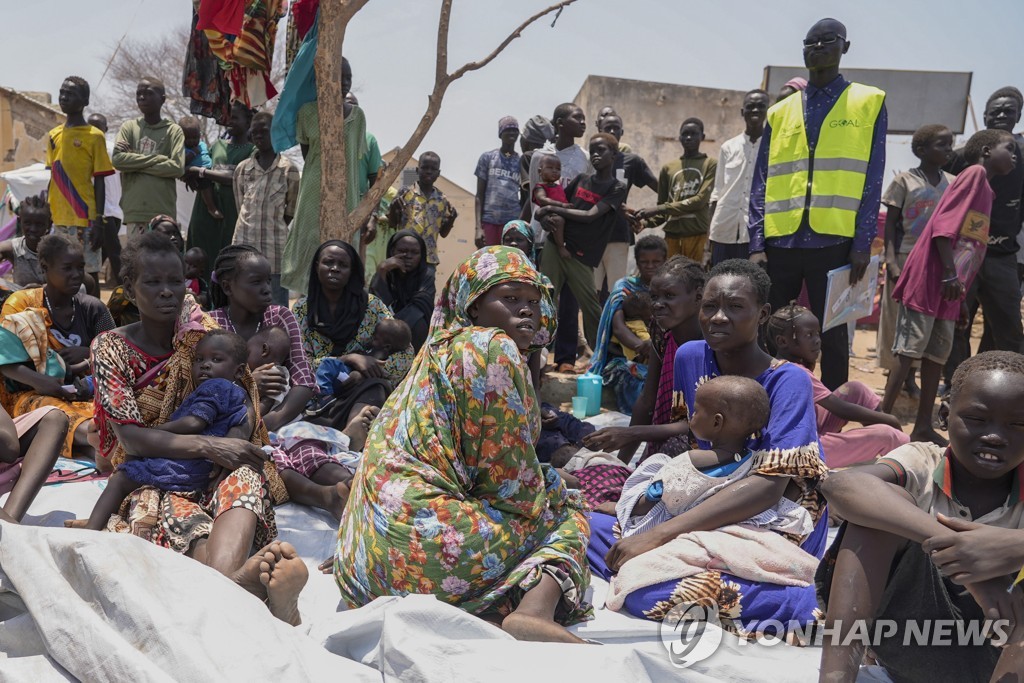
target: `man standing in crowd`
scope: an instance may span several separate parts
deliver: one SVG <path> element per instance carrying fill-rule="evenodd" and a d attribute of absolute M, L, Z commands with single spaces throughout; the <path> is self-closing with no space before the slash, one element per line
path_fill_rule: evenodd
<path fill-rule="evenodd" d="M 728 140 L 721 146 L 714 186 L 711 196 L 711 221 L 709 231 L 709 239 L 705 247 L 703 263 L 706 267 L 715 265 L 724 260 L 738 258 L 746 259 L 749 254 L 749 242 L 748 223 L 750 190 L 760 138 L 763 132 L 769 97 L 765 91 L 758 89 L 749 91 L 744 97 L 740 112 L 745 124 L 745 132 Z"/>
<path fill-rule="evenodd" d="M 119 236 L 123 215 L 120 205 L 121 193 L 121 185 L 120 176 L 116 171 L 109 175 L 105 176 L 105 203 L 103 213 L 104 218 L 101 233 L 101 260 L 109 260 L 110 266 L 110 276 L 107 281 L 108 286 L 116 286 L 120 284 L 120 264 L 121 246 Z M 108 123 L 106 117 L 99 113 L 93 113 L 87 118 L 88 123 L 102 132 L 105 136 L 108 131 Z M 113 156 L 113 144 L 108 141 L 107 146 L 108 155 Z"/>
<path fill-rule="evenodd" d="M 519 136 L 519 123 L 513 116 L 504 116 L 498 123 L 498 136 L 501 141 L 501 147 L 484 153 L 479 158 L 475 173 L 477 184 L 475 207 L 476 228 L 475 243 L 478 248 L 501 244 L 501 235 L 504 224 L 519 217 L 521 209 L 519 190 L 520 160 L 514 144 Z"/>
<path fill-rule="evenodd" d="M 635 237 L 626 214 L 625 199 L 616 212 L 616 222 L 600 263 L 595 270 L 595 286 L 598 292 L 603 292 L 602 301 L 618 280 L 626 277 L 629 247 L 635 243 Z M 621 143 L 614 162 L 615 178 L 625 185 L 627 198 L 633 186 L 646 187 L 657 193 L 657 178 L 643 158 L 630 152 L 622 152 Z M 604 115 L 598 125 L 599 131 L 613 136 L 617 141 L 621 139 L 623 132 L 623 121 L 616 113 Z"/>
<path fill-rule="evenodd" d="M 971 355 L 970 335 L 974 317 L 980 304 L 984 317 L 984 332 L 979 345 L 979 352 L 992 350 L 1024 352 L 1024 332 L 1020 310 L 1021 296 L 1016 254 L 1019 248 L 1017 238 L 1021 230 L 1022 213 L 1021 204 L 1024 197 L 1024 146 L 1017 137 L 1018 163 L 1008 175 L 989 178 L 990 185 L 995 194 L 991 213 L 988 245 L 982 265 L 966 298 L 972 324 L 956 330 L 953 348 L 945 367 L 944 376 L 948 388 L 956 368 Z M 987 129 L 1004 130 L 1012 134 L 1014 126 L 1020 121 L 1024 98 L 1016 87 L 1004 87 L 994 92 L 986 103 L 983 121 Z M 968 167 L 961 148 L 956 150 L 945 170 L 956 175 Z"/>
<path fill-rule="evenodd" d="M 773 311 L 795 299 L 806 282 L 812 312 L 823 322 L 828 271 L 851 264 L 851 284 L 861 280 L 868 266 L 870 245 L 876 234 L 884 168 L 887 121 L 883 90 L 847 81 L 839 72 L 841 58 L 850 48 L 845 25 L 834 19 L 823 19 L 810 28 L 803 42 L 804 62 L 809 71 L 809 83 L 804 93 L 786 98 L 770 109 L 757 158 L 751 192 L 749 227 L 751 260 L 766 267 L 772 282 L 770 302 Z M 848 329 L 840 324 L 821 334 L 821 379 L 833 391 L 847 381 L 849 360 Z"/>

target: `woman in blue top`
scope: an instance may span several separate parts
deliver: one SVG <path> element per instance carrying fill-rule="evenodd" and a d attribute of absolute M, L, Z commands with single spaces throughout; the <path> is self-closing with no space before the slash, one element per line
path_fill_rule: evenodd
<path fill-rule="evenodd" d="M 588 556 L 593 572 L 609 579 L 625 562 L 690 531 L 710 531 L 741 522 L 776 505 L 783 496 L 796 501 L 808 511 L 816 526 L 808 537 L 794 540 L 805 551 L 819 558 L 825 549 L 828 516 L 814 486 L 828 472 L 820 451 L 809 377 L 801 368 L 774 359 L 758 346 L 758 330 L 771 313 L 767 302 L 770 279 L 760 267 L 745 260 L 727 260 L 712 269 L 701 300 L 699 321 L 705 341 L 691 341 L 678 348 L 674 364 L 674 401 L 691 414 L 697 386 L 719 375 L 739 375 L 754 379 L 764 387 L 770 399 L 770 418 L 767 426 L 750 444 L 753 461 L 749 476 L 727 486 L 697 506 L 642 533 L 617 541 L 612 533 L 616 518 L 598 513 L 591 515 L 592 533 Z M 661 621 L 675 605 L 716 603 L 723 628 L 741 633 L 758 630 L 757 624 L 773 619 L 785 624 L 805 624 L 812 621 L 816 602 L 813 585 L 804 588 L 746 581 L 718 571 L 706 571 L 699 574 L 633 591 L 625 600 L 625 609 L 635 615 Z M 692 439 L 702 449 L 710 445 Z"/>

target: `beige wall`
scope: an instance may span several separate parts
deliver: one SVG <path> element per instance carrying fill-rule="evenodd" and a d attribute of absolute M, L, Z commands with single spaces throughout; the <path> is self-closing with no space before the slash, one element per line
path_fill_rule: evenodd
<path fill-rule="evenodd" d="M 14 170 L 35 163 L 45 162 L 46 144 L 46 137 L 49 130 L 63 122 L 65 117 L 62 113 L 14 91 L 0 87 L 0 172 Z M 0 194 L 5 188 L 0 180 Z"/>
<path fill-rule="evenodd" d="M 743 123 L 739 113 L 745 91 L 718 89 L 595 76 L 589 76 L 573 101 L 585 111 L 587 119 L 587 136 L 596 133 L 597 115 L 602 107 L 610 104 L 623 119 L 624 133 L 622 140 L 630 145 L 633 151 L 643 157 L 656 175 L 664 164 L 681 155 L 681 147 L 678 141 L 678 130 L 683 120 L 695 116 L 704 121 L 706 139 L 700 150 L 715 158 L 724 141 L 742 132 Z M 652 191 L 634 189 L 630 196 L 629 206 L 647 207 L 655 204 L 656 196 Z"/>
<path fill-rule="evenodd" d="M 454 226 L 448 237 L 439 241 L 439 264 L 435 280 L 437 292 L 441 291 L 454 268 L 476 250 L 474 242 L 475 226 L 475 194 L 454 183 L 442 175 L 435 184 L 459 213 Z M 394 156 L 394 149 L 383 155 L 385 161 L 389 163 Z M 414 157 L 405 168 L 415 169 L 419 160 Z M 401 185 L 401 174 L 395 185 Z M 442 158 L 442 170 L 445 162 Z"/>

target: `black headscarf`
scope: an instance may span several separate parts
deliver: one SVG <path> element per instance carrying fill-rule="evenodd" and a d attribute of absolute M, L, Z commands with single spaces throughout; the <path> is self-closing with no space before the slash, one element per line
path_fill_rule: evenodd
<path fill-rule="evenodd" d="M 396 313 L 410 305 L 422 308 L 423 291 L 425 286 L 430 287 L 425 302 L 427 316 L 432 312 L 433 304 L 435 268 L 427 263 L 427 253 L 425 241 L 419 234 L 406 228 L 395 233 L 388 242 L 386 249 L 386 257 L 391 258 L 394 254 L 398 241 L 407 237 L 415 239 L 421 247 L 421 258 L 417 267 L 409 274 L 398 269 L 390 271 L 383 280 L 376 274 L 371 281 L 371 291 L 380 298 Z"/>
<path fill-rule="evenodd" d="M 307 317 L 309 328 L 330 339 L 333 343 L 333 354 L 337 355 L 342 354 L 355 337 L 366 313 L 368 302 L 368 295 L 364 289 L 365 285 L 364 267 L 357 251 L 349 244 L 340 240 L 330 240 L 320 245 L 312 258 L 307 297 L 308 312 Z M 351 273 L 335 312 L 331 313 L 329 302 L 324 294 L 318 275 L 318 265 L 322 252 L 331 246 L 343 248 L 349 255 L 351 262 Z"/>

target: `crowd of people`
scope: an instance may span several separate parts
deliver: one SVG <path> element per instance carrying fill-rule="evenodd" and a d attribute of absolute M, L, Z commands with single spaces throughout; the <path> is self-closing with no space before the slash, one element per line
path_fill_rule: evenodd
<path fill-rule="evenodd" d="M 757 88 L 744 94 L 737 129 L 715 159 L 703 152 L 704 122 L 681 116 L 681 156 L 656 172 L 624 142 L 624 119 L 607 106 L 583 149 L 586 114 L 570 102 L 522 124 L 509 115 L 497 122 L 500 147 L 482 154 L 476 168 L 475 254 L 456 266 L 437 295 L 438 249 L 458 215 L 437 185 L 442 159 L 429 150 L 419 155 L 416 183 L 390 190 L 354 242 L 320 241 L 321 133 L 316 102 L 282 104 L 275 114 L 232 104 L 224 136 L 207 148 L 197 120 L 164 118 L 165 85 L 147 76 L 137 83 L 138 116 L 125 122 L 108 148 L 104 116 L 86 116 L 90 85 L 76 76 L 63 81 L 58 102 L 68 119 L 48 135 L 49 193 L 19 203 L 19 236 L 0 245 L 19 291 L 7 292 L 0 315 L 0 479 L 10 491 L 0 521 L 21 521 L 59 456 L 91 460 L 110 478 L 90 517 L 68 525 L 137 535 L 195 559 L 232 578 L 292 625 L 307 569 L 290 545 L 277 539 L 274 508 L 288 500 L 328 512 L 340 523 L 335 554 L 323 564 L 351 609 L 383 596 L 430 592 L 522 639 L 582 643 L 565 627 L 593 616 L 586 596 L 592 573 L 609 581 L 608 607 L 658 621 L 679 605 L 716 605 L 724 629 L 749 637 L 770 621 L 794 632 L 819 620 L 841 632 L 823 648 L 823 680 L 853 680 L 865 654 L 858 638 L 846 638 L 858 618 L 893 618 L 902 629 L 870 654 L 896 680 L 929 680 L 953 669 L 976 681 L 1024 672 L 1024 595 L 1013 578 L 1022 567 L 1024 374 L 1017 251 L 1024 180 L 1018 124 L 1024 99 L 1015 87 L 1000 88 L 985 103 L 985 127 L 955 151 L 948 127 L 923 124 L 911 141 L 920 164 L 883 187 L 887 122 L 884 91 L 844 79 L 839 63 L 851 45 L 842 22 L 826 18 L 810 28 L 802 43 L 808 78 L 792 78 L 775 97 Z M 849 265 L 851 284 L 866 276 L 881 203 L 885 205 L 883 296 L 877 347 L 888 376 L 884 397 L 848 377 L 850 340 L 845 324 L 823 330 L 828 271 Z M 537 398 L 547 370 L 572 372 L 585 353 L 631 423 L 599 430 Z M 351 65 L 341 71 L 350 211 L 383 169 L 379 149 L 351 89 Z M 903 647 L 902 624 L 925 619 L 1009 619 L 1005 640 L 951 648 Z M 908 435 L 892 412 L 901 391 L 919 400 L 918 418 Z M 197 194 L 186 236 L 173 216 L 180 182 Z M 969 358 L 971 321 L 984 314 L 983 352 Z M 301 145 L 303 172 L 281 154 L 281 138 Z M 653 208 L 630 208 L 633 187 L 657 193 Z M 933 426 L 934 403 L 941 392 L 949 441 Z M 98 281 L 107 260 L 113 292 L 102 302 Z M 829 519 L 842 525 L 829 548 Z"/>

